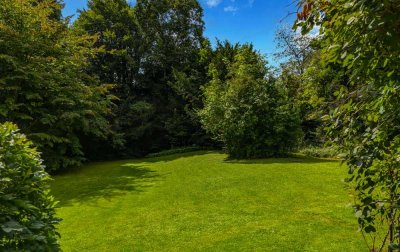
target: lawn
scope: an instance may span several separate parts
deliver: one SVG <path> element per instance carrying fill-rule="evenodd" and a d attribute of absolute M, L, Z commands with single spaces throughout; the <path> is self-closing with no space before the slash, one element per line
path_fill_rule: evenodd
<path fill-rule="evenodd" d="M 64 219 L 58 230 L 62 236 L 61 242 L 63 251 L 265 251 L 367 251 L 361 236 L 357 231 L 357 224 L 350 206 L 351 201 L 341 180 L 345 177 L 346 169 L 337 162 L 305 158 L 272 159 L 249 161 L 240 161 L 228 160 L 225 154 L 204 151 L 146 159 L 96 163 L 87 165 L 76 171 L 54 177 L 52 184 L 52 191 L 59 203 L 58 216 Z"/>

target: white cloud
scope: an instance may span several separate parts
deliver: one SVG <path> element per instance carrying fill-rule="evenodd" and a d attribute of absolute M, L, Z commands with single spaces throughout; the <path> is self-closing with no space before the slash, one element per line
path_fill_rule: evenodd
<path fill-rule="evenodd" d="M 239 10 L 238 9 L 238 8 L 234 6 L 231 5 L 224 8 L 225 13 L 226 12 L 230 12 L 234 13 Z"/>
<path fill-rule="evenodd" d="M 206 3 L 209 7 L 215 7 L 219 5 L 222 1 L 223 0 L 207 0 Z"/>

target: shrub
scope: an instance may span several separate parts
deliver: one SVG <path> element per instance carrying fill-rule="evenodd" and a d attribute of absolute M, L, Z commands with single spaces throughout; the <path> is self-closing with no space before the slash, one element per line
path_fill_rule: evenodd
<path fill-rule="evenodd" d="M 0 125 L 0 251 L 12 251 L 16 250 L 29 251 L 50 251 L 60 250 L 57 239 L 59 235 L 55 230 L 55 226 L 60 220 L 55 217 L 55 202 L 52 196 L 50 196 L 48 186 L 49 176 L 45 171 L 39 154 L 31 145 L 24 135 L 19 133 L 16 125 L 7 122 Z"/>
<path fill-rule="evenodd" d="M 276 87 L 275 79 L 270 76 L 264 59 L 258 52 L 254 51 L 251 45 L 237 46 L 230 50 L 235 56 L 230 58 L 226 57 L 220 62 L 213 62 L 210 66 L 210 72 L 212 79 L 204 88 L 205 104 L 204 109 L 199 112 L 204 128 L 224 144 L 229 155 L 233 158 L 255 158 L 277 156 L 282 156 L 293 150 L 301 136 L 300 119 L 298 111 L 288 103 L 288 99 L 283 92 Z M 230 46 L 225 46 L 224 50 Z M 222 70 L 225 66 L 226 70 Z"/>

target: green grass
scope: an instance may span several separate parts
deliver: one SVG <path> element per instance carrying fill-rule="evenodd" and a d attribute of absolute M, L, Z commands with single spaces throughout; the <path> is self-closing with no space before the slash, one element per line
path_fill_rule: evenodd
<path fill-rule="evenodd" d="M 61 244 L 64 251 L 322 251 L 367 251 L 361 236 L 357 231 L 357 224 L 342 180 L 345 176 L 345 169 L 336 162 L 306 158 L 273 159 L 249 161 L 227 160 L 224 154 L 204 151 L 153 158 L 91 164 L 71 173 L 56 176 L 52 184 L 53 193 L 60 202 L 59 216 L 64 219 L 59 229 L 62 236 Z"/>

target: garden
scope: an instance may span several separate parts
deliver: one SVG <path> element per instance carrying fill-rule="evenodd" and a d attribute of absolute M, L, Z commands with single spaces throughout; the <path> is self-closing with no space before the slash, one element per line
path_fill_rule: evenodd
<path fill-rule="evenodd" d="M 263 16 L 283 15 L 282 1 L 226 0 L 95 0 L 81 1 L 81 8 L 72 15 L 67 15 L 69 6 L 78 2 L 64 0 L 0 0 L 0 251 L 350 251 L 391 252 L 400 251 L 400 73 L 400 4 L 398 0 L 298 0 L 286 7 L 289 12 L 282 23 L 254 21 Z M 268 45 L 273 52 L 266 52 L 259 42 L 263 38 L 261 30 L 274 35 Z M 231 28 L 251 22 L 250 29 Z M 250 39 L 245 35 L 255 31 L 260 36 Z M 215 28 L 222 24 L 225 29 L 216 33 Z"/>

